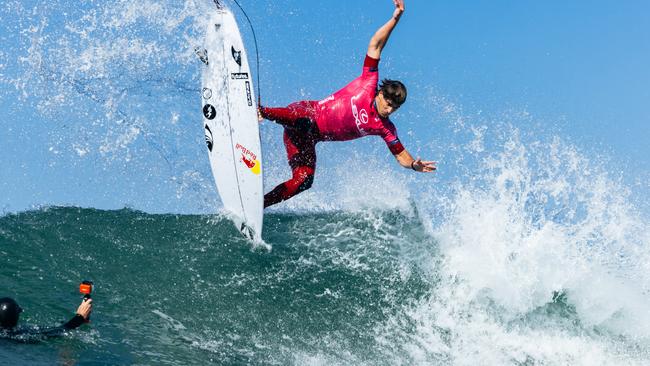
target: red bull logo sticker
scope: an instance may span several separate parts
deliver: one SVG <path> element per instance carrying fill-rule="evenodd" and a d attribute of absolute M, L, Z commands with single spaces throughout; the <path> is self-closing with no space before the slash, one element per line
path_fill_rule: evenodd
<path fill-rule="evenodd" d="M 237 142 L 235 149 L 241 153 L 241 157 L 240 161 L 253 173 L 257 175 L 261 174 L 261 163 L 257 158 L 256 154 L 251 151 L 242 145 Z"/>

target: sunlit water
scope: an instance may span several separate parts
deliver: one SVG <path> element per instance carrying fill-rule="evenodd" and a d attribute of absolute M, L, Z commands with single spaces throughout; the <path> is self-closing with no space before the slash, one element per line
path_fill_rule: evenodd
<path fill-rule="evenodd" d="M 71 316 L 80 299 L 76 291 L 79 280 L 95 280 L 95 310 L 90 324 L 64 338 L 27 345 L 1 340 L 0 358 L 8 364 L 206 364 L 378 365 L 385 364 L 498 365 L 642 365 L 650 363 L 650 230 L 638 195 L 572 144 L 551 134 L 514 128 L 533 117 L 513 112 L 498 122 L 467 118 L 453 102 L 430 92 L 431 114 L 451 122 L 458 138 L 444 146 L 443 167 L 457 178 L 425 185 L 411 176 L 382 169 L 383 163 L 340 152 L 340 163 L 319 176 L 323 183 L 265 215 L 264 239 L 272 250 L 252 249 L 221 212 L 210 215 L 153 215 L 130 209 L 112 211 L 51 206 L 0 217 L 0 296 L 13 296 L 25 309 L 23 325 L 55 325 Z M 0 82 L 16 91 L 48 123 L 48 138 L 32 142 L 47 145 L 54 165 L 65 161 L 123 174 L 114 180 L 143 196 L 143 206 L 161 199 L 158 185 L 142 190 L 147 176 L 162 176 L 174 193 L 167 210 L 184 202 L 200 202 L 199 211 L 218 212 L 218 205 L 201 140 L 198 66 L 193 47 L 200 44 L 210 1 L 77 3 L 8 1 L 2 4 L 4 39 L 9 46 L 0 52 Z M 266 181 L 276 183 L 287 177 L 281 147 L 263 136 L 268 160 Z M 188 132 L 186 120 L 198 128 Z"/>

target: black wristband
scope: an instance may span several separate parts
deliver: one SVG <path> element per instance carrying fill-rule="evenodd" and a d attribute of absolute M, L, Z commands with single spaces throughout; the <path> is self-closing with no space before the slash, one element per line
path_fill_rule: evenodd
<path fill-rule="evenodd" d="M 417 171 L 417 169 L 415 169 L 414 165 L 415 161 L 415 159 L 411 164 L 411 168 L 415 171 Z"/>

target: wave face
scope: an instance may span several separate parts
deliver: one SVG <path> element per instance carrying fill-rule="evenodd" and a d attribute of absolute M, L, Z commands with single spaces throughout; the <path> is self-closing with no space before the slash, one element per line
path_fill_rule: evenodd
<path fill-rule="evenodd" d="M 22 322 L 27 325 L 54 325 L 68 318 L 78 304 L 77 283 L 84 278 L 95 281 L 95 310 L 89 330 L 72 333 L 66 341 L 46 341 L 37 347 L 3 341 L 2 356 L 13 364 L 59 362 L 89 364 L 97 360 L 111 364 L 201 364 L 207 361 L 230 364 L 508 364 L 517 365 L 540 364 L 644 364 L 648 357 L 647 295 L 639 292 L 639 285 L 615 276 L 617 270 L 599 260 L 594 249 L 581 254 L 577 248 L 558 249 L 558 230 L 529 233 L 522 239 L 511 233 L 506 239 L 483 229 L 480 240 L 467 232 L 480 222 L 463 223 L 465 201 L 459 202 L 458 217 L 432 237 L 415 212 L 367 210 L 350 213 L 297 214 L 268 214 L 265 228 L 272 251 L 251 249 L 228 219 L 220 216 L 154 215 L 130 210 L 108 211 L 73 208 L 51 208 L 5 216 L 0 219 L 1 277 L 4 293 L 14 296 L 25 310 Z"/>
<path fill-rule="evenodd" d="M 0 218 L 3 292 L 11 293 L 26 310 L 24 323 L 53 325 L 71 315 L 80 298 L 75 293 L 78 278 L 90 278 L 96 283 L 92 331 L 75 334 L 69 344 L 48 343 L 24 359 L 20 352 L 2 351 L 11 360 L 47 362 L 61 348 L 70 347 L 70 351 L 61 356 L 85 363 L 105 356 L 113 363 L 198 365 L 208 360 L 227 363 L 280 364 L 302 364 L 306 360 L 341 363 L 376 362 L 382 360 L 386 351 L 377 337 L 377 330 L 391 318 L 398 317 L 404 306 L 418 303 L 430 295 L 431 279 L 409 260 L 400 243 L 417 240 L 423 251 L 436 245 L 423 233 L 421 225 L 412 225 L 412 218 L 399 213 L 329 214 L 303 216 L 274 214 L 267 218 L 268 242 L 274 246 L 271 252 L 252 250 L 229 221 L 218 216 L 151 215 L 127 210 L 114 211 L 68 208 L 51 208 Z"/>
<path fill-rule="evenodd" d="M 399 135 L 416 151 L 441 162 L 438 174 L 426 177 L 394 167 L 383 145 L 367 140 L 319 145 L 319 168 L 314 188 L 266 212 L 263 237 L 271 250 L 250 247 L 224 214 L 214 214 L 220 207 L 208 163 L 200 117 L 200 64 L 193 48 L 201 44 L 211 1 L 9 1 L 0 5 L 0 83 L 4 88 L 0 100 L 9 118 L 17 119 L 0 149 L 8 149 L 1 171 L 3 195 L 16 200 L 18 208 L 4 206 L 0 222 L 0 296 L 14 296 L 25 309 L 24 325 L 55 325 L 71 316 L 81 297 L 75 292 L 81 279 L 95 281 L 95 310 L 90 327 L 59 340 L 48 340 L 36 346 L 0 340 L 0 359 L 9 364 L 107 364 L 448 365 L 647 365 L 650 361 L 650 239 L 646 172 L 630 172 L 641 177 L 637 187 L 611 172 L 615 162 L 575 146 L 549 123 L 521 111 L 494 112 L 466 111 L 414 70 L 406 74 L 413 107 L 400 109 Z M 296 10 L 293 22 L 276 22 L 291 14 L 282 3 L 264 2 L 253 16 L 261 45 L 271 44 L 281 28 L 292 27 L 291 48 L 266 48 L 269 59 L 262 58 L 263 93 L 278 105 L 295 100 L 296 79 L 314 86 L 314 95 L 301 89 L 299 98 L 320 99 L 351 76 L 331 72 L 349 67 L 357 73 L 360 60 L 354 52 L 332 59 L 340 50 L 319 39 L 299 43 L 314 25 L 303 21 L 312 15 Z M 279 127 L 264 122 L 262 129 L 267 191 L 289 175 Z M 272 64 L 269 60 L 293 60 L 310 52 L 325 65 L 309 68 Z M 322 30 L 339 34 L 335 43 L 355 44 L 347 28 Z M 384 70 L 400 74 L 389 61 Z M 360 29 L 366 23 L 360 20 L 351 27 Z M 202 213 L 171 215 L 163 212 Z"/>

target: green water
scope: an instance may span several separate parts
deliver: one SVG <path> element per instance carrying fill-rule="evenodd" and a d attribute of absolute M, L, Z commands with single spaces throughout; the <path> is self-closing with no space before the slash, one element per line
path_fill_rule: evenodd
<path fill-rule="evenodd" d="M 310 215 L 270 214 L 265 220 L 265 241 L 273 247 L 271 251 L 255 249 L 238 234 L 231 222 L 219 216 L 153 215 L 127 210 L 111 211 L 71 208 L 50 208 L 0 218 L 0 296 L 13 296 L 26 311 L 21 318 L 22 325 L 55 325 L 72 316 L 80 300 L 77 290 L 79 281 L 89 279 L 95 282 L 93 321 L 67 337 L 27 345 L 3 340 L 0 355 L 11 364 L 140 364 L 144 365 L 235 364 L 294 364 L 311 363 L 378 364 L 391 363 L 384 337 L 385 324 L 410 304 L 416 304 L 431 295 L 432 277 L 419 267 L 420 251 L 435 255 L 435 243 L 409 215 L 397 212 L 332 213 Z M 407 321 L 399 326 L 407 330 L 415 326 Z"/>

